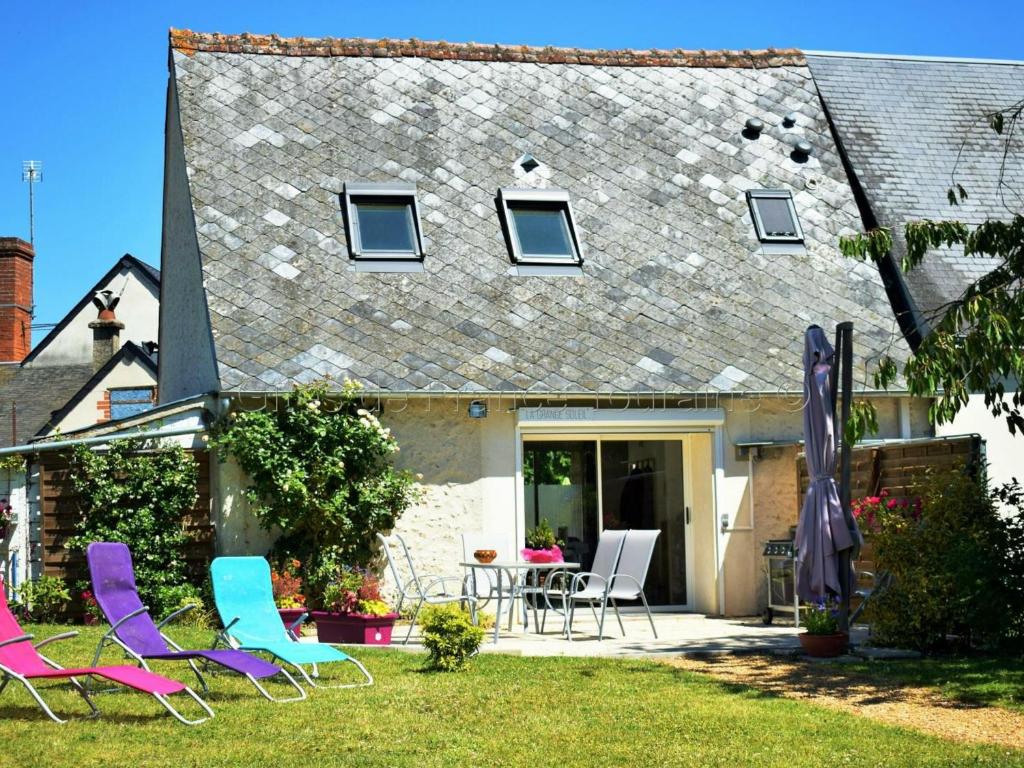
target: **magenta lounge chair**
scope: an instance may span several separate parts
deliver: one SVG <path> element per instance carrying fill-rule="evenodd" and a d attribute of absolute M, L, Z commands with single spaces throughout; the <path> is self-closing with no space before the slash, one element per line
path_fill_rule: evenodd
<path fill-rule="evenodd" d="M 196 725 L 214 717 L 213 712 L 190 688 L 179 682 L 133 666 L 126 665 L 65 669 L 39 653 L 38 649 L 49 643 L 76 636 L 78 632 L 68 632 L 53 636 L 33 645 L 33 636 L 24 633 L 9 608 L 0 583 L 0 694 L 12 680 L 21 683 L 48 717 L 60 724 L 67 722 L 54 714 L 30 681 L 42 679 L 67 679 L 88 705 L 91 711 L 90 718 L 100 714 L 78 677 L 99 677 L 153 696 L 179 721 L 187 725 Z M 208 716 L 195 720 L 186 719 L 170 703 L 167 696 L 183 691 L 199 704 Z"/>
<path fill-rule="evenodd" d="M 115 644 L 147 670 L 147 660 L 185 661 L 197 677 L 204 692 L 210 691 L 197 663 L 197 659 L 205 668 L 211 663 L 245 676 L 266 699 L 280 703 L 305 700 L 307 694 L 288 672 L 265 660 L 240 650 L 184 650 L 160 631 L 166 624 L 193 607 L 188 606 L 173 612 L 156 625 L 141 601 L 137 591 L 130 551 L 125 544 L 117 542 L 96 542 L 89 545 L 86 553 L 95 599 L 111 626 L 98 645 L 93 663 L 97 663 L 106 644 Z M 274 698 L 259 681 L 280 675 L 297 691 L 297 695 L 287 698 Z"/>

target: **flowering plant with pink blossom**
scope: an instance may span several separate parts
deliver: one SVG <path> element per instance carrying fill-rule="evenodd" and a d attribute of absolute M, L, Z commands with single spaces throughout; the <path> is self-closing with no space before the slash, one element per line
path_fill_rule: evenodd
<path fill-rule="evenodd" d="M 916 522 L 920 519 L 922 506 L 920 497 L 909 498 L 891 496 L 888 489 L 882 489 L 878 495 L 870 495 L 851 501 L 851 511 L 863 533 L 877 531 L 881 523 L 881 518 L 889 513 L 896 514 Z"/>

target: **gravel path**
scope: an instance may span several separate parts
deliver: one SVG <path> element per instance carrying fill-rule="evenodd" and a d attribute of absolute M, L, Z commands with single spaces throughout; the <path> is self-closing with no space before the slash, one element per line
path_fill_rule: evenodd
<path fill-rule="evenodd" d="M 805 700 L 955 741 L 985 743 L 1024 750 L 1024 715 L 1001 708 L 967 704 L 946 699 L 936 690 L 886 681 L 843 669 L 842 665 L 794 661 L 764 656 L 746 656 L 733 655 L 703 659 L 681 658 L 667 662 L 686 670 L 708 674 L 732 683 L 742 683 L 782 697 Z"/>

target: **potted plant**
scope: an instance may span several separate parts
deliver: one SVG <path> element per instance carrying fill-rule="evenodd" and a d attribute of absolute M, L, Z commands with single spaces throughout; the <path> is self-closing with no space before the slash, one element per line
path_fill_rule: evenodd
<path fill-rule="evenodd" d="M 838 632 L 838 603 L 834 598 L 828 597 L 810 605 L 803 613 L 805 631 L 799 635 L 801 646 L 808 656 L 827 658 L 841 656 L 847 649 L 849 638 L 846 633 Z"/>
<path fill-rule="evenodd" d="M 527 533 L 525 540 L 526 547 L 521 550 L 521 554 L 526 561 L 539 563 L 560 562 L 564 560 L 561 548 L 565 543 L 557 540 L 549 522 L 546 518 L 542 518 L 539 524 L 533 529 Z"/>
<path fill-rule="evenodd" d="M 300 575 L 301 563 L 296 559 L 289 559 L 282 568 L 271 573 L 271 581 L 274 600 L 280 616 L 285 627 L 290 628 L 307 611 L 303 591 L 303 582 Z"/>
<path fill-rule="evenodd" d="M 311 615 L 316 624 L 318 641 L 330 643 L 354 643 L 378 645 L 390 644 L 393 625 L 398 617 L 381 598 L 378 578 L 367 570 L 353 567 L 344 567 L 338 570 L 334 578 L 323 587 L 321 599 L 325 610 L 313 611 Z"/>

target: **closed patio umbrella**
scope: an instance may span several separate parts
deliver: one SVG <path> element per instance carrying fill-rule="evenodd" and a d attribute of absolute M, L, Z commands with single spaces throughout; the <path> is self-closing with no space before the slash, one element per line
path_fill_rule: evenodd
<path fill-rule="evenodd" d="M 834 351 L 822 328 L 810 325 L 805 334 L 803 419 L 806 457 L 810 483 L 800 515 L 795 542 L 798 551 L 797 592 L 801 600 L 814 601 L 841 594 L 839 553 L 853 547 L 860 535 L 855 522 L 849 527 L 844 517 L 837 484 L 834 477 L 836 466 L 836 444 L 834 418 L 836 401 L 832 372 Z"/>

